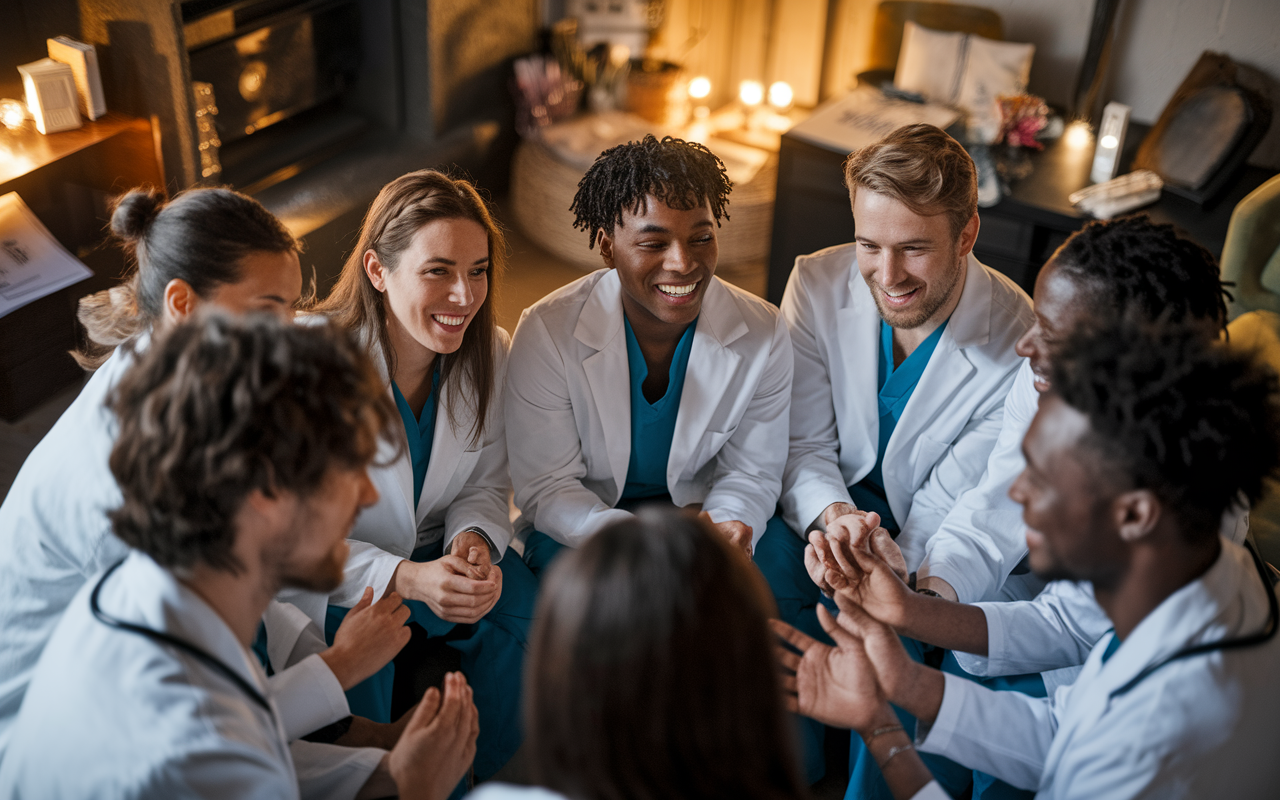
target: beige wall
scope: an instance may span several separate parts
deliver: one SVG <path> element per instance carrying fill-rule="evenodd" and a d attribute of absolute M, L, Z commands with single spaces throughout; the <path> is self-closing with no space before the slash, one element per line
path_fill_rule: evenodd
<path fill-rule="evenodd" d="M 1103 98 L 1131 105 L 1135 121 L 1153 122 L 1204 49 L 1222 52 L 1267 74 L 1273 82 L 1270 93 L 1276 119 L 1280 121 L 1280 4 L 1275 0 L 1123 0 L 1116 20 L 1112 63 Z M 1093 0 L 970 0 L 970 4 L 991 8 L 1002 14 L 1008 40 L 1031 42 L 1037 46 L 1029 88 L 1061 107 L 1069 104 L 1085 49 L 1094 5 Z M 837 35 L 840 46 L 828 63 L 829 85 L 837 89 L 866 66 L 871 23 L 878 0 L 833 0 L 839 2 Z M 1280 124 L 1274 122 L 1269 134 L 1253 155 L 1253 162 L 1280 168 Z"/>

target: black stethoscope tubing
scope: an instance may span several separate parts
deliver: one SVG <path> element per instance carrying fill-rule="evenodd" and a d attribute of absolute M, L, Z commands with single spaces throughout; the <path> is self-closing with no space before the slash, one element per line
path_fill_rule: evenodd
<path fill-rule="evenodd" d="M 1268 619 L 1263 629 L 1257 633 L 1235 638 L 1229 637 L 1219 640 L 1181 649 L 1163 660 L 1149 666 L 1123 685 L 1109 694 L 1110 699 L 1128 692 L 1156 671 L 1175 661 L 1215 651 L 1237 649 L 1263 644 L 1273 638 L 1280 627 L 1280 603 L 1277 599 L 1273 578 L 1267 566 L 1251 542 L 1246 541 L 1244 545 L 1250 554 L 1266 591 L 1268 602 Z"/>
<path fill-rule="evenodd" d="M 105 583 L 112 573 L 123 564 L 123 559 L 112 565 L 98 581 L 90 596 L 90 609 L 95 618 L 100 622 L 109 627 L 142 636 L 146 638 L 172 647 L 187 653 L 230 680 L 235 684 L 251 699 L 265 710 L 274 721 L 274 713 L 266 697 L 230 667 L 216 657 L 195 645 L 167 633 L 119 619 L 108 614 L 101 609 L 99 603 L 99 594 Z"/>

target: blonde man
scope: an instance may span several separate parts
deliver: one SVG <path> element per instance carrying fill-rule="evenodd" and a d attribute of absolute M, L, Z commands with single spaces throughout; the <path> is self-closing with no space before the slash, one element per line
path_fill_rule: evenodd
<path fill-rule="evenodd" d="M 783 619 L 813 636 L 821 636 L 814 611 L 821 595 L 803 567 L 807 530 L 875 524 L 871 511 L 894 536 L 912 570 L 930 538 L 962 493 L 979 482 L 1001 427 L 1004 400 L 1020 362 L 1013 345 L 1034 321 L 1030 300 L 1011 280 L 978 262 L 971 252 L 978 233 L 976 173 L 971 159 L 958 142 L 934 126 L 913 124 L 851 155 L 844 168 L 856 229 L 855 241 L 798 258 L 781 304 L 796 353 L 788 461 L 784 474 L 780 516 L 770 520 L 755 557 L 774 591 Z M 806 729 L 805 745 L 812 754 L 821 731 Z"/>

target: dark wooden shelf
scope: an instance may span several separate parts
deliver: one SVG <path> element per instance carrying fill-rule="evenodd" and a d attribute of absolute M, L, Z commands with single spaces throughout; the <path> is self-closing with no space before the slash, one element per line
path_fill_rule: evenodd
<path fill-rule="evenodd" d="M 14 131 L 0 130 L 0 193 L 8 190 L 5 185 L 87 150 L 92 150 L 95 164 L 83 175 L 87 185 L 109 191 L 120 177 L 163 185 L 163 178 L 156 164 L 155 147 L 151 123 L 145 119 L 112 113 L 96 121 L 88 122 L 78 129 L 45 135 L 39 133 L 30 121 L 21 129 Z"/>

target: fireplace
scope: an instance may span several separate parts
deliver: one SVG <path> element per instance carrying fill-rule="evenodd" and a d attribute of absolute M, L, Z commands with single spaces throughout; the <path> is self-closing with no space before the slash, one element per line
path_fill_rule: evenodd
<path fill-rule="evenodd" d="M 97 0 L 80 4 L 80 37 L 98 46 L 109 108 L 151 118 L 160 133 L 160 149 L 170 192 L 196 185 L 228 185 L 256 196 L 306 242 L 304 261 L 315 268 L 322 293 L 335 277 L 366 207 L 384 183 L 412 169 L 440 166 L 467 173 L 492 190 L 504 187 L 515 136 L 507 85 L 511 60 L 536 46 L 537 0 Z"/>

